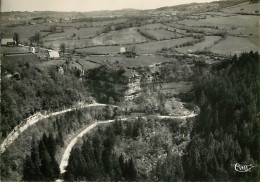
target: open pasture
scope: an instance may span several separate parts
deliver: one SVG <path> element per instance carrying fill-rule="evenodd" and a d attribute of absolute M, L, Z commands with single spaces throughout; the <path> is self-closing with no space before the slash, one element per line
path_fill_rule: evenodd
<path fill-rule="evenodd" d="M 96 36 L 101 33 L 104 28 L 102 27 L 98 27 L 82 28 L 76 29 L 78 28 L 74 28 L 68 27 L 70 28 L 64 28 L 64 32 L 60 33 L 58 33 L 52 34 L 47 36 L 42 39 L 44 41 L 63 40 L 70 39 L 76 39 L 81 38 L 79 39 L 90 38 Z"/>
<path fill-rule="evenodd" d="M 129 28 L 116 31 L 112 31 L 108 33 L 101 35 L 92 39 L 93 45 L 107 45 L 124 44 L 129 44 L 147 42 L 148 40 L 148 39 L 140 34 L 137 30 L 137 28 L 133 27 L 134 28 Z"/>
<path fill-rule="evenodd" d="M 216 43 L 221 40 L 221 37 L 219 36 L 205 36 L 205 40 L 201 42 L 195 44 L 191 46 L 188 46 L 179 48 L 175 48 L 176 51 L 183 53 L 187 53 L 191 51 L 194 52 L 199 51 L 203 51 L 208 49 L 214 45 Z"/>
<path fill-rule="evenodd" d="M 45 42 L 43 42 L 43 46 L 47 48 L 52 48 L 50 49 L 58 50 L 60 49 L 60 45 L 63 43 L 65 43 L 66 47 L 66 49 L 71 49 L 69 50 L 74 49 L 83 48 L 87 46 L 88 45 L 92 45 L 92 42 L 88 39 L 68 39 L 64 40 L 57 40 Z"/>
<path fill-rule="evenodd" d="M 179 22 L 182 24 L 183 24 L 191 26 L 209 26 L 207 25 L 214 26 L 218 26 L 219 28 L 223 28 L 230 29 L 233 27 L 241 27 L 256 26 L 258 25 L 259 17 L 260 16 L 244 15 L 231 15 L 233 16 L 225 17 L 212 17 L 205 19 L 197 20 L 199 21 L 193 20 L 183 20 Z"/>
<path fill-rule="evenodd" d="M 230 13 L 247 14 L 259 14 L 259 9 L 260 3 L 253 3 L 245 2 L 247 3 L 243 3 L 238 5 L 223 9 L 222 11 L 226 13 Z"/>
<path fill-rule="evenodd" d="M 139 54 L 153 54 L 160 50 L 164 48 L 169 48 L 177 46 L 175 45 L 180 45 L 187 42 L 194 40 L 192 37 L 185 37 L 187 38 L 183 38 L 168 40 L 158 41 L 150 42 L 146 43 L 136 44 L 136 53 Z M 120 52 L 120 46 L 96 46 L 98 47 L 94 47 L 79 49 L 75 51 L 81 53 L 86 54 L 116 54 Z"/>
<path fill-rule="evenodd" d="M 76 52 L 86 54 L 116 54 L 120 52 L 120 46 L 97 46 L 99 47 L 94 47 L 79 49 L 76 50 Z"/>
<path fill-rule="evenodd" d="M 165 29 L 169 28 L 169 27 L 160 23 L 155 23 L 151 24 L 147 24 L 140 27 L 140 29 L 149 30 L 161 29 Z"/>
<path fill-rule="evenodd" d="M 221 41 L 217 44 L 213 46 L 210 50 L 215 53 L 223 54 L 228 55 L 232 55 L 236 54 L 238 55 L 242 53 L 243 52 L 255 51 L 259 51 L 259 47 L 250 42 L 248 38 L 228 36 L 225 40 Z"/>
<path fill-rule="evenodd" d="M 20 64 L 19 63 L 23 64 L 27 63 L 31 64 L 40 63 L 40 60 L 36 57 L 37 56 L 31 53 L 28 54 L 22 54 L 3 56 L 3 62 L 2 62 L 3 64 L 8 63 L 16 63 Z"/>
<path fill-rule="evenodd" d="M 178 45 L 182 45 L 183 44 L 194 40 L 194 38 L 190 37 L 185 37 L 187 38 L 183 38 L 168 40 L 160 41 L 145 43 L 141 44 L 137 44 L 136 47 L 136 52 L 140 54 L 152 54 L 157 52 L 164 48 L 169 48 L 174 47 Z"/>
<path fill-rule="evenodd" d="M 155 40 L 167 40 L 171 39 L 178 38 L 182 37 L 182 35 L 178 33 L 170 31 L 168 31 L 163 29 L 160 29 L 156 30 L 140 30 L 141 33 L 148 38 Z"/>
<path fill-rule="evenodd" d="M 0 31 L 3 33 L 3 37 L 8 38 L 13 38 L 14 33 L 17 32 L 19 35 L 20 42 L 24 44 L 25 42 L 29 42 L 29 38 L 33 36 L 36 32 L 40 32 L 41 36 L 42 37 L 43 37 L 49 34 L 49 32 L 41 32 L 46 29 L 47 24 L 39 24 L 37 25 L 21 25 L 12 27 L 8 27 L 6 26 Z"/>
<path fill-rule="evenodd" d="M 57 59 L 53 60 L 49 60 L 38 64 L 36 66 L 41 69 L 44 70 L 48 69 L 50 67 L 63 65 L 66 61 L 67 60 L 61 59 Z"/>
<path fill-rule="evenodd" d="M 29 47 L 19 47 L 21 46 L 11 47 L 1 46 L 0 49 L 0 53 L 2 54 L 6 54 L 21 53 L 26 53 L 30 52 Z"/>
<path fill-rule="evenodd" d="M 82 58 L 81 57 L 78 61 L 83 67 L 84 71 L 85 70 L 96 68 L 100 66 L 102 64 L 95 63 L 90 61 L 90 59 Z"/>
<path fill-rule="evenodd" d="M 159 56 L 138 56 L 135 58 L 127 58 L 123 56 L 117 55 L 119 56 L 89 56 L 79 59 L 84 61 L 84 60 L 96 62 L 98 64 L 111 64 L 115 66 L 119 66 L 122 65 L 126 67 L 138 67 L 147 66 L 159 63 L 165 62 L 169 62 L 173 60 L 175 58 L 168 59 L 170 58 L 166 58 Z M 81 60 L 80 63 L 82 62 Z M 86 64 L 88 64 L 87 62 Z"/>

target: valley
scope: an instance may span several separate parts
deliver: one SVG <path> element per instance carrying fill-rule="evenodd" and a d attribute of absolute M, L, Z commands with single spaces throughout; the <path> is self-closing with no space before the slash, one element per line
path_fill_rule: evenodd
<path fill-rule="evenodd" d="M 256 180 L 259 176 L 259 134 L 260 108 L 259 15 L 259 2 L 240 0 L 226 0 L 207 3 L 194 3 L 156 9 L 140 10 L 124 10 L 89 12 L 2 12 L 0 21 L 1 55 L 1 124 L 0 133 L 1 181 L 191 181 Z M 231 165 L 238 162 L 242 164 L 253 164 L 256 168 L 250 173 L 236 173 Z"/>

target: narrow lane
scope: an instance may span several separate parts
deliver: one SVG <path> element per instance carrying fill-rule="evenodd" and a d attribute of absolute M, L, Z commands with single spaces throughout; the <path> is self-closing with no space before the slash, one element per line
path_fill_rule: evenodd
<path fill-rule="evenodd" d="M 23 133 L 26 129 L 40 121 L 47 118 L 63 114 L 78 109 L 82 109 L 88 107 L 103 106 L 107 106 L 107 104 L 102 104 L 98 103 L 88 104 L 80 103 L 75 106 L 75 107 L 67 109 L 62 110 L 57 112 L 55 112 L 48 114 L 37 113 L 32 116 L 28 117 L 25 122 L 22 122 L 11 131 L 13 132 L 10 132 L 1 144 L 0 149 L 0 155 L 19 137 L 21 133 Z M 115 107 L 117 106 L 112 106 Z"/>

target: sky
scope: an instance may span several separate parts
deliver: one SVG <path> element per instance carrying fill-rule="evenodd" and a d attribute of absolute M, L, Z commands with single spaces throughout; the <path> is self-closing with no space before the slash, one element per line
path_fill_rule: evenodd
<path fill-rule="evenodd" d="M 184 4 L 196 2 L 204 3 L 205 2 L 210 2 L 213 0 L 0 0 L 1 4 L 1 12 L 12 11 L 77 11 L 84 12 L 88 11 L 107 10 L 116 10 L 128 8 L 141 9 L 152 9 L 161 7 L 166 6 L 171 6 L 180 4 Z"/>

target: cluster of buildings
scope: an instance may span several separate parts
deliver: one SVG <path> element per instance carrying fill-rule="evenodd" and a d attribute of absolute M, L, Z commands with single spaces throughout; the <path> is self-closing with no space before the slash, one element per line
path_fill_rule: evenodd
<path fill-rule="evenodd" d="M 42 60 L 55 59 L 60 58 L 59 52 L 54 50 L 48 49 L 37 47 L 26 46 L 19 44 L 19 47 L 28 48 L 28 53 L 27 51 L 23 51 L 22 54 L 27 54 L 31 53 L 35 54 L 38 58 Z M 1 41 L 1 46 L 10 47 L 12 47 L 16 45 L 16 41 L 11 38 L 2 38 Z M 12 54 L 17 54 L 13 52 L 12 52 Z M 22 53 L 20 52 L 19 52 L 20 54 Z"/>

